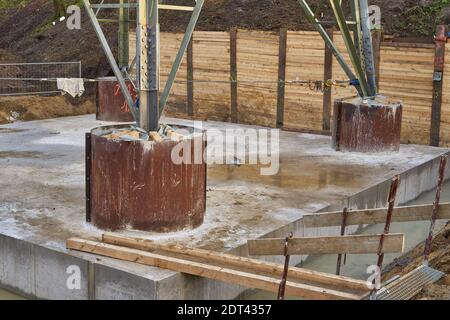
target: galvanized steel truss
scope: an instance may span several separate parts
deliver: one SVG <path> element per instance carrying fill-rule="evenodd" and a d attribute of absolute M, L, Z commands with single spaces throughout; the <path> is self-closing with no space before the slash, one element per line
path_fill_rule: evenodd
<path fill-rule="evenodd" d="M 196 0 L 195 7 L 159 4 L 157 0 L 140 0 L 136 3 L 128 3 L 128 0 L 120 0 L 120 3 L 114 4 L 92 4 L 87 0 L 83 0 L 86 9 L 92 24 L 111 67 L 137 124 L 142 128 L 148 131 L 157 131 L 159 127 L 159 118 L 163 111 L 166 104 L 177 73 L 192 36 L 195 27 L 204 4 L 204 0 Z M 119 9 L 120 41 L 122 49 L 128 38 L 127 34 L 129 18 L 129 12 L 131 8 L 137 9 L 137 53 L 134 62 L 136 66 L 138 82 L 139 100 L 135 102 L 128 91 L 124 75 L 127 75 L 131 66 L 124 67 L 125 62 L 128 58 L 128 50 L 120 50 L 119 51 L 119 65 L 116 61 L 108 44 L 97 17 L 100 9 Z M 159 98 L 159 25 L 158 18 L 160 9 L 192 12 L 191 17 L 165 86 Z M 98 9 L 95 13 L 92 9 Z"/>
<path fill-rule="evenodd" d="M 328 48 L 332 51 L 338 62 L 348 77 L 353 80 L 358 80 L 355 86 L 360 96 L 365 98 L 377 95 L 377 91 L 373 53 L 372 41 L 367 0 L 349 0 L 352 13 L 353 21 L 347 21 L 342 6 L 342 0 L 329 0 L 335 16 L 350 58 L 353 69 L 347 64 L 343 56 L 329 36 L 324 28 L 308 4 L 306 0 L 297 0 L 305 13 L 308 19 L 323 38 Z M 353 38 L 350 32 L 353 31 Z"/>

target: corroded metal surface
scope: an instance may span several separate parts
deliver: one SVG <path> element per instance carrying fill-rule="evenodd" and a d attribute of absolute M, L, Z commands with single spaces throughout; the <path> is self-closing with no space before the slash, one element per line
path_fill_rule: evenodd
<path fill-rule="evenodd" d="M 127 125 L 96 128 L 91 131 L 90 202 L 90 214 L 92 223 L 100 228 L 110 230 L 122 229 L 128 227 L 139 230 L 165 232 L 197 227 L 202 224 L 206 207 L 206 165 L 204 161 L 198 161 L 203 155 L 206 145 L 205 132 L 200 132 L 191 138 L 186 138 L 183 143 L 191 148 L 190 163 L 175 164 L 171 157 L 172 151 L 175 146 L 180 147 L 180 142 L 166 139 L 162 142 L 142 141 L 111 140 L 101 136 L 105 131 L 127 127 Z"/>
<path fill-rule="evenodd" d="M 339 151 L 370 152 L 398 151 L 400 147 L 400 142 L 402 115 L 402 104 L 381 104 L 377 103 L 370 105 L 364 102 L 349 102 L 341 100 L 337 100 L 334 105 L 332 138 L 332 145 L 334 149 Z"/>
<path fill-rule="evenodd" d="M 125 100 L 124 96 L 122 94 L 118 83 L 115 78 L 107 77 L 109 78 L 98 78 L 96 93 L 97 94 L 96 105 L 96 116 L 97 120 L 105 121 L 126 122 L 133 122 L 134 120 L 129 107 Z M 127 81 L 127 86 L 134 100 L 136 99 L 136 92 L 130 81 Z"/>

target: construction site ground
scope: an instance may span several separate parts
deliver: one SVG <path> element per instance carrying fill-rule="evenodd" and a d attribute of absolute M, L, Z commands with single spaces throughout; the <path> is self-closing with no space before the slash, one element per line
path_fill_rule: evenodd
<path fill-rule="evenodd" d="M 66 239 L 73 236 L 92 238 L 100 236 L 102 231 L 85 222 L 84 134 L 91 128 L 110 123 L 97 122 L 92 115 L 26 122 L 18 122 L 0 126 L 0 155 L 2 192 L 0 196 L 0 237 L 4 266 L 0 281 L 12 290 L 28 296 L 52 299 L 56 295 L 69 296 L 64 287 L 56 290 L 58 281 L 66 281 L 65 272 L 58 277 L 59 268 L 73 258 L 94 263 L 96 270 L 96 298 L 118 297 L 137 298 L 151 294 L 155 298 L 236 298 L 246 290 L 238 286 L 185 276 L 170 271 L 79 253 L 68 252 L 65 248 Z M 128 230 L 122 233 L 165 242 L 176 242 L 191 246 L 246 255 L 246 240 L 265 236 L 282 237 L 292 230 L 297 236 L 336 235 L 339 228 L 303 229 L 301 219 L 304 214 L 321 211 L 340 210 L 345 206 L 354 208 L 381 207 L 385 205 L 391 177 L 397 174 L 403 175 L 397 203 L 406 203 L 425 191 L 432 189 L 436 183 L 435 175 L 441 154 L 446 153 L 446 149 L 414 145 L 403 145 L 399 153 L 373 154 L 341 153 L 330 149 L 331 137 L 291 132 L 280 132 L 280 168 L 278 174 L 271 176 L 260 176 L 260 166 L 244 165 L 210 165 L 208 169 L 207 208 L 205 224 L 196 229 L 166 234 L 148 233 Z M 216 122 L 204 122 L 203 126 L 210 129 L 260 129 L 258 127 Z M 163 119 L 168 123 L 189 124 L 188 120 Z M 143 283 L 132 290 L 128 287 L 135 281 Z M 299 263 L 306 257 L 295 257 L 293 263 Z M 46 268 L 40 263 L 42 256 L 46 257 Z M 34 259 L 34 263 L 26 264 L 23 259 Z M 77 293 L 86 299 L 87 291 Z M 206 285 L 198 286 L 198 281 L 205 281 Z"/>
<path fill-rule="evenodd" d="M 446 226 L 438 230 L 433 241 L 429 264 L 433 268 L 445 273 L 447 276 L 436 283 L 425 286 L 423 289 L 414 299 L 427 300 L 450 300 L 450 244 L 450 223 L 447 223 Z M 424 241 L 397 259 L 385 268 L 384 280 L 388 280 L 397 275 L 404 275 L 412 271 L 423 263 Z"/>

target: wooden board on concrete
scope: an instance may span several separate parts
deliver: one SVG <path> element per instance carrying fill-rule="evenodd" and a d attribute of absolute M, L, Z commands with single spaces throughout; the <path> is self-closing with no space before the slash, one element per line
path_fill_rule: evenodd
<path fill-rule="evenodd" d="M 327 254 L 357 254 L 378 253 L 380 240 L 381 235 L 353 235 L 351 236 L 323 237 L 314 237 L 294 238 L 289 240 L 288 251 L 288 255 L 304 255 Z M 281 238 L 277 239 L 268 239 L 248 240 L 248 246 L 249 254 L 253 256 L 274 255 L 284 255 L 285 243 L 285 239 Z M 404 234 L 390 234 L 385 236 L 383 247 L 383 253 L 401 253 L 404 249 Z"/>
<path fill-rule="evenodd" d="M 217 264 L 231 268 L 237 268 L 255 273 L 270 274 L 281 279 L 284 268 L 282 265 L 254 259 L 214 251 L 188 247 L 176 244 L 166 244 L 156 243 L 146 239 L 129 237 L 112 233 L 105 233 L 102 237 L 102 241 L 109 244 L 123 246 L 135 249 L 147 251 L 155 253 L 174 254 L 178 256 L 187 256 L 190 258 L 200 259 L 200 261 L 206 261 L 211 264 Z M 369 290 L 365 281 L 315 271 L 296 267 L 291 267 L 289 270 L 288 279 L 303 282 L 311 282 L 317 284 L 334 287 L 361 291 L 364 292 Z"/>
<path fill-rule="evenodd" d="M 392 222 L 425 221 L 430 220 L 432 212 L 433 205 L 422 205 L 402 207 L 395 207 L 392 218 Z M 348 212 L 347 226 L 354 225 L 367 225 L 384 223 L 386 219 L 387 209 L 385 208 L 377 209 L 355 210 Z M 309 228 L 326 227 L 341 226 L 342 220 L 342 212 L 331 212 L 327 213 L 320 213 L 302 216 L 304 227 Z M 450 219 L 450 203 L 440 203 L 438 214 L 438 219 Z"/>
<path fill-rule="evenodd" d="M 235 284 L 251 288 L 255 288 L 272 292 L 278 292 L 280 280 L 272 277 L 253 274 L 236 270 L 214 266 L 206 264 L 152 253 L 144 251 L 107 244 L 101 242 L 86 240 L 77 238 L 67 239 L 67 248 L 70 249 L 100 255 L 150 266 L 162 268 L 194 275 Z M 318 299 L 322 300 L 329 299 L 360 300 L 361 296 L 357 295 L 288 281 L 286 285 L 286 294 L 292 296 L 308 299 Z"/>

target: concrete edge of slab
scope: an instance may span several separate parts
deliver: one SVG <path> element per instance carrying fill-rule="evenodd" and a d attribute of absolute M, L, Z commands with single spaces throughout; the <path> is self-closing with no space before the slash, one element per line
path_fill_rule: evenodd
<path fill-rule="evenodd" d="M 0 286 L 8 290 L 29 298 L 50 299 L 232 299 L 245 297 L 253 290 L 237 285 L 202 278 L 165 270 L 159 274 L 157 279 L 149 274 L 150 270 L 163 270 L 129 263 L 129 267 L 120 269 L 113 259 L 86 255 L 73 252 L 62 252 L 0 234 Z M 416 198 L 436 186 L 439 157 L 402 172 L 397 204 L 401 205 Z M 345 206 L 356 209 L 372 208 L 385 206 L 391 180 L 386 180 L 324 208 L 318 212 L 335 211 L 340 210 Z M 285 237 L 291 230 L 300 236 L 321 236 L 337 234 L 338 228 L 305 229 L 301 219 L 261 236 L 263 237 Z M 230 251 L 231 253 L 247 257 L 248 253 L 246 243 Z M 306 256 L 293 257 L 293 263 L 298 264 L 305 260 Z M 279 262 L 282 258 L 274 257 L 265 260 Z M 449 169 L 445 177 L 449 179 Z M 139 272 L 132 272 L 136 267 Z M 356 228 L 349 232 L 356 232 Z"/>

